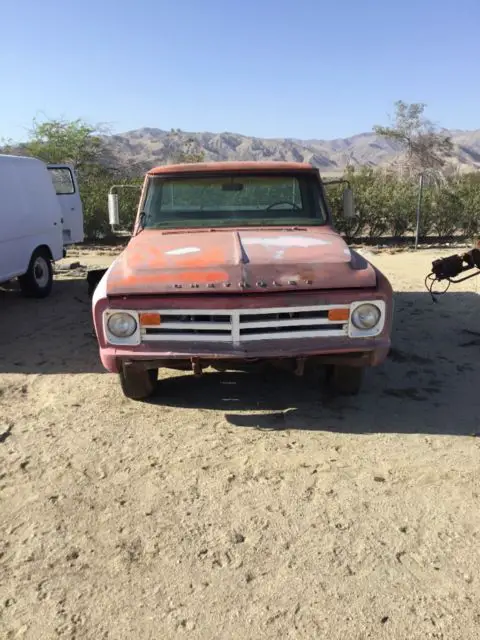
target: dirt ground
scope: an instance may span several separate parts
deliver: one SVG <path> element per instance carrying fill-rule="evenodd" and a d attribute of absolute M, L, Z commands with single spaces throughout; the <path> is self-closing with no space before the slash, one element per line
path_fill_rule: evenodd
<path fill-rule="evenodd" d="M 285 373 L 266 379 L 258 375 L 208 373 L 199 379 L 182 373 L 162 373 L 156 400 L 141 404 L 123 399 L 116 377 L 102 370 L 91 331 L 89 304 L 82 270 L 60 272 L 51 299 L 41 301 L 24 300 L 14 289 L 0 289 L 0 638 L 145 639 L 189 638 L 208 639 L 423 639 L 467 640 L 480 638 L 480 341 L 467 332 L 480 329 L 480 278 L 455 287 L 435 305 L 422 284 L 433 258 L 453 252 L 448 250 L 368 255 L 391 279 L 396 292 L 394 344 L 388 363 L 368 372 L 363 393 L 356 398 L 328 400 L 314 379 L 298 380 Z M 114 252 L 107 250 L 93 254 L 83 251 L 68 259 L 91 265 L 109 264 Z"/>

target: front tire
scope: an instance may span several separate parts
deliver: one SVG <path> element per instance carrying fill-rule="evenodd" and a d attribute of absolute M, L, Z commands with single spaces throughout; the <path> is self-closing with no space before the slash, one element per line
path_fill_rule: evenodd
<path fill-rule="evenodd" d="M 145 370 L 139 369 L 129 366 L 122 365 L 119 375 L 122 390 L 125 397 L 135 400 L 143 400 L 153 395 L 157 386 L 158 374 L 158 369 L 153 369 Z"/>
<path fill-rule="evenodd" d="M 327 379 L 329 388 L 334 394 L 349 396 L 356 395 L 360 392 L 363 380 L 364 372 L 364 368 L 344 365 L 332 365 L 327 371 Z"/>
<path fill-rule="evenodd" d="M 28 297 L 41 298 L 47 297 L 51 292 L 53 281 L 53 269 L 50 255 L 46 249 L 36 249 L 32 255 L 27 272 L 19 278 L 20 287 L 23 294 Z"/>

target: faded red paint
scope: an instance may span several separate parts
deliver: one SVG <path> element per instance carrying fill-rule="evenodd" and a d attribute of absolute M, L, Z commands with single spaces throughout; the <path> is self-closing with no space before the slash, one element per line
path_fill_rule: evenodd
<path fill-rule="evenodd" d="M 226 287 L 232 292 L 259 291 L 281 291 L 322 289 L 367 288 L 375 287 L 375 273 L 371 265 L 354 252 L 350 252 L 344 240 L 329 227 L 313 227 L 300 231 L 269 229 L 222 229 L 174 234 L 160 230 L 145 230 L 132 239 L 110 273 L 107 284 L 108 296 L 165 294 L 180 286 L 191 293 L 199 292 L 193 285 L 215 284 L 208 292 L 224 293 Z"/>
<path fill-rule="evenodd" d="M 294 171 L 317 172 L 319 171 L 309 163 L 270 161 L 260 161 L 256 162 L 246 161 L 236 161 L 232 162 L 191 163 L 174 164 L 156 167 L 147 172 L 149 176 L 159 175 L 166 175 L 174 173 L 220 172 L 259 171 L 283 171 L 290 172 Z"/>

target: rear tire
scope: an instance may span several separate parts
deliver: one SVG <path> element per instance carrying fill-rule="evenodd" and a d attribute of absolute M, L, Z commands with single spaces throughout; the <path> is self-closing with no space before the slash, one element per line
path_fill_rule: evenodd
<path fill-rule="evenodd" d="M 41 298 L 47 297 L 51 292 L 53 281 L 53 271 L 51 259 L 48 250 L 39 248 L 35 250 L 31 258 L 27 272 L 19 278 L 20 287 L 23 294 L 28 297 Z"/>
<path fill-rule="evenodd" d="M 144 370 L 122 365 L 119 375 L 122 390 L 125 397 L 135 400 L 142 400 L 152 396 L 156 389 L 158 377 L 158 369 L 154 369 Z"/>
<path fill-rule="evenodd" d="M 364 372 L 364 368 L 344 365 L 331 365 L 327 371 L 327 379 L 330 390 L 334 393 L 340 395 L 356 395 L 360 392 L 363 380 Z"/>

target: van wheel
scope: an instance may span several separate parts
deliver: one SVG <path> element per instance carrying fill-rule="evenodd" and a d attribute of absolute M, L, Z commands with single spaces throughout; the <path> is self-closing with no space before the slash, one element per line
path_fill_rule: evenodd
<path fill-rule="evenodd" d="M 356 395 L 360 392 L 363 380 L 364 368 L 359 366 L 331 365 L 327 370 L 327 383 L 329 388 L 333 393 L 341 395 Z"/>
<path fill-rule="evenodd" d="M 152 396 L 157 386 L 158 374 L 158 369 L 151 369 L 147 370 L 135 369 L 134 367 L 122 365 L 119 375 L 121 387 L 124 395 L 128 398 L 135 400 L 142 400 Z"/>
<path fill-rule="evenodd" d="M 45 298 L 50 294 L 53 283 L 53 270 L 50 256 L 47 250 L 43 249 L 36 249 L 31 258 L 27 272 L 19 278 L 20 288 L 25 296 L 38 298 Z"/>

